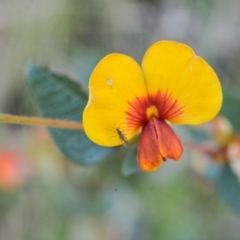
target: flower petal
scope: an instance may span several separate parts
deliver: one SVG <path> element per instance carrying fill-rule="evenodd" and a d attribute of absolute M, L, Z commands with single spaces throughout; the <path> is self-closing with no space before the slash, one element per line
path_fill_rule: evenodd
<path fill-rule="evenodd" d="M 154 117 L 149 120 L 149 121 L 143 128 L 140 137 L 138 147 L 138 163 L 140 168 L 144 171 L 152 171 L 157 169 L 167 157 L 175 160 L 179 160 L 181 156 L 183 151 L 180 140 L 171 128 L 167 123 Z"/>
<path fill-rule="evenodd" d="M 174 160 L 179 160 L 182 154 L 183 150 L 181 143 L 178 137 L 174 132 L 170 126 L 164 121 L 160 120 L 156 118 L 152 118 L 159 144 L 160 148 L 161 155 L 162 155 L 164 159 L 169 158 L 173 159 Z"/>
<path fill-rule="evenodd" d="M 180 43 L 169 41 L 160 41 L 152 45 L 147 51 L 143 59 L 142 66 L 148 91 L 150 94 L 154 94 L 158 91 L 166 94 L 171 98 L 177 100 L 176 104 L 180 110 L 177 116 L 170 117 L 167 119 L 173 123 L 184 124 L 198 124 L 203 123 L 213 118 L 218 112 L 222 103 L 222 90 L 217 76 L 212 68 L 201 58 L 195 55 L 194 51 L 189 47 Z"/>
<path fill-rule="evenodd" d="M 155 130 L 154 123 L 150 120 L 142 129 L 142 131 L 139 138 L 138 148 L 137 157 L 138 164 L 141 170 L 146 171 L 153 171 L 157 169 L 163 162 L 163 156 L 161 155 L 160 148 L 157 136 Z"/>
<path fill-rule="evenodd" d="M 134 136 L 138 130 L 138 129 L 130 127 L 126 120 L 126 112 L 128 108 L 128 102 L 133 100 L 137 96 L 143 96 L 147 94 L 145 83 L 140 66 L 131 58 L 122 54 L 115 53 L 108 55 L 101 60 L 95 68 L 90 78 L 89 87 L 89 100 L 83 114 L 83 123 L 84 129 L 88 137 L 94 142 L 100 145 L 107 146 L 116 146 L 122 144 L 126 144 L 128 140 Z"/>

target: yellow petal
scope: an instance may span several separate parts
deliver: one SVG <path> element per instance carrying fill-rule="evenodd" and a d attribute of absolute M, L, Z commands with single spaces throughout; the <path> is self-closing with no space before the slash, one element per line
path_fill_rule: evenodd
<path fill-rule="evenodd" d="M 140 66 L 131 58 L 122 54 L 114 53 L 106 56 L 96 66 L 90 78 L 89 87 L 89 100 L 83 114 L 83 124 L 85 132 L 90 139 L 97 144 L 105 146 L 116 146 L 122 144 L 126 145 L 128 140 L 134 136 L 138 130 L 138 129 L 130 127 L 126 119 L 126 112 L 129 107 L 127 102 L 130 102 L 138 96 L 140 97 L 147 94 L 145 83 Z"/>
<path fill-rule="evenodd" d="M 217 76 L 213 69 L 201 58 L 195 55 L 194 51 L 186 45 L 171 41 L 161 41 L 153 44 L 147 51 L 143 59 L 142 66 L 149 94 L 154 94 L 158 91 L 168 95 L 172 99 L 177 100 L 176 104 L 181 110 L 179 115 L 174 115 L 168 119 L 171 123 L 186 124 L 198 124 L 203 123 L 213 118 L 219 112 L 222 102 L 222 90 Z"/>

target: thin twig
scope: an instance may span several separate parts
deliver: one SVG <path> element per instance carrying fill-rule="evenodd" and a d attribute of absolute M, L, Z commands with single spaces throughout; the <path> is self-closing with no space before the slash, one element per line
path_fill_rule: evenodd
<path fill-rule="evenodd" d="M 38 125 L 50 127 L 59 128 L 71 129 L 78 130 L 83 130 L 83 127 L 81 122 L 72 121 L 60 120 L 46 118 L 34 117 L 19 116 L 6 114 L 0 114 L 0 122 L 3 123 L 15 124 L 34 125 Z"/>

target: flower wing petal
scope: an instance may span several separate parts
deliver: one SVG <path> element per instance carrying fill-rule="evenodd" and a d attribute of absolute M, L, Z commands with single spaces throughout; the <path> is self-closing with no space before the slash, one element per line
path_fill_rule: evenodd
<path fill-rule="evenodd" d="M 138 148 L 137 157 L 138 164 L 141 170 L 146 171 L 153 171 L 157 169 L 163 162 L 163 156 L 161 155 L 159 142 L 156 134 L 155 129 L 154 123 L 150 120 L 142 129 L 142 131 L 139 138 Z"/>
<path fill-rule="evenodd" d="M 179 160 L 181 156 L 183 151 L 181 143 L 178 137 L 171 128 L 165 121 L 160 120 L 154 117 L 149 120 L 149 121 L 143 128 L 139 138 L 138 151 L 138 163 L 140 168 L 144 171 L 153 171 L 157 169 L 168 157 L 174 160 Z"/>
<path fill-rule="evenodd" d="M 180 141 L 178 137 L 169 125 L 164 121 L 160 120 L 156 118 L 152 118 L 152 120 L 154 124 L 157 136 L 158 136 L 158 140 L 161 154 L 165 159 L 168 158 L 175 160 L 179 160 L 183 152 L 183 149 Z"/>
<path fill-rule="evenodd" d="M 83 123 L 84 129 L 88 137 L 94 142 L 100 145 L 107 146 L 116 146 L 122 144 L 126 144 L 128 140 L 134 136 L 138 129 L 134 129 L 128 126 L 126 119 L 126 112 L 128 108 L 128 102 L 135 98 L 137 96 L 142 96 L 147 94 L 147 92 L 141 68 L 133 59 L 123 54 L 114 53 L 106 56 L 96 66 L 90 78 L 89 85 L 89 100 L 83 114 Z"/>
<path fill-rule="evenodd" d="M 143 59 L 142 66 L 148 91 L 150 94 L 155 93 L 158 91 L 168 94 L 172 98 L 177 100 L 178 106 L 182 109 L 181 113 L 168 119 L 171 123 L 186 124 L 201 124 L 213 118 L 218 112 L 222 103 L 222 90 L 217 76 L 212 68 L 201 58 L 195 55 L 194 51 L 186 45 L 171 41 L 161 41 L 153 44 L 147 51 Z"/>

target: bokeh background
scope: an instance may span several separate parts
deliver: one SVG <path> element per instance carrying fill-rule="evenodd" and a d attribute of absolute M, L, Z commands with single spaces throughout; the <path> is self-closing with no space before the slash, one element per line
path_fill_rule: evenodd
<path fill-rule="evenodd" d="M 45 128 L 0 124 L 0 240 L 7 240 L 122 240 L 157 240 L 209 240 L 240 240 L 240 219 L 236 209 L 227 204 L 214 185 L 202 172 L 204 163 L 212 160 L 202 154 L 187 148 L 180 162 L 167 161 L 158 171 L 151 173 L 142 173 L 126 177 L 121 172 L 121 158 L 92 166 L 84 167 L 67 160 L 57 149 Z M 37 112 L 25 83 L 25 72 L 26 64 L 31 62 L 52 67 L 75 76 L 87 86 L 89 76 L 95 65 L 102 57 L 111 52 L 120 52 L 130 55 L 139 62 L 149 45 L 161 39 L 170 39 L 186 43 L 213 66 L 226 90 L 234 89 L 237 94 L 240 90 L 240 1 L 234 0 L 123 0 L 119 1 L 107 0 L 0 0 L 0 108 L 2 113 L 36 116 Z M 211 129 L 211 124 L 204 127 L 202 131 Z M 240 117 L 240 113 L 235 116 Z"/>

